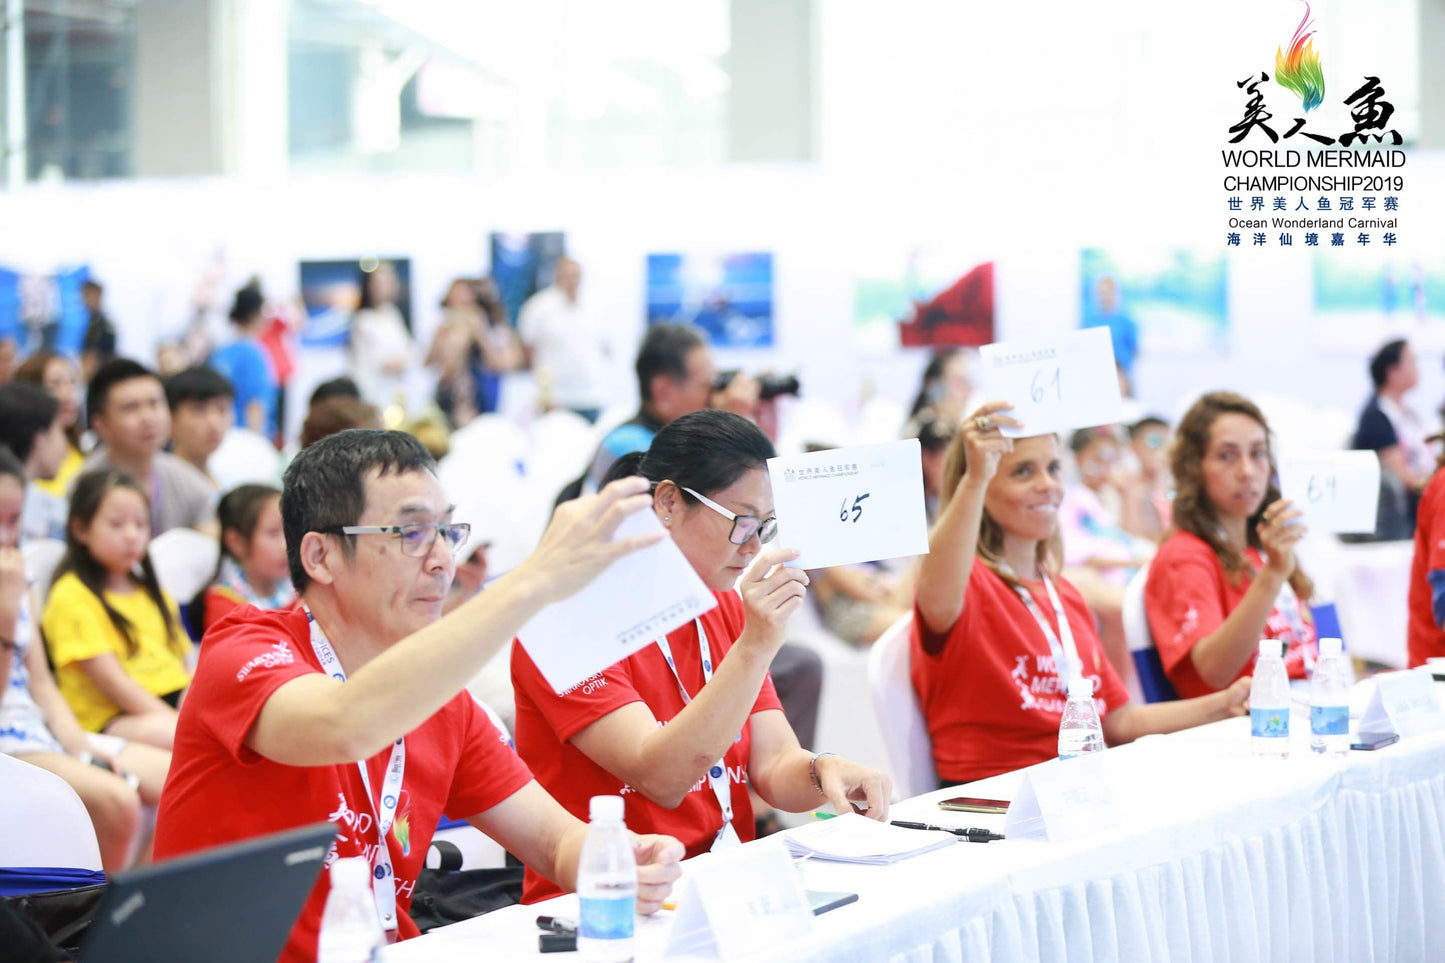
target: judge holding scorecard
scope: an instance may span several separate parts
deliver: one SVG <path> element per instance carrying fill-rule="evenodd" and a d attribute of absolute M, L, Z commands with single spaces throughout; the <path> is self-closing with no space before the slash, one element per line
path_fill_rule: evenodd
<path fill-rule="evenodd" d="M 1076 589 L 1057 575 L 1061 557 L 1057 516 L 1063 493 L 1059 440 L 1052 434 L 1010 438 L 1029 426 L 1011 416 L 1008 402 L 991 402 L 965 421 L 949 450 L 943 476 L 940 514 L 918 577 L 911 672 L 930 733 L 935 764 L 942 786 L 971 781 L 1048 760 L 1055 755 L 1069 680 L 1079 677 L 1092 679 L 1107 744 L 1118 745 L 1150 733 L 1169 732 L 1244 713 L 1248 694 L 1248 679 L 1203 699 L 1135 706 L 1105 656 L 1089 610 Z"/>
<path fill-rule="evenodd" d="M 866 802 L 868 816 L 885 820 L 892 786 L 887 776 L 829 753 L 814 754 L 802 749 L 783 714 L 767 670 L 783 639 L 789 616 L 805 601 L 807 575 L 784 565 L 799 553 L 769 546 L 777 527 L 766 461 L 775 454 L 771 443 L 752 421 L 724 411 L 708 409 L 681 417 L 660 430 L 646 452 L 622 456 L 608 473 L 608 482 L 637 473 L 651 483 L 653 511 L 687 561 L 716 598 L 716 607 L 607 669 L 557 695 L 521 644 L 513 644 L 517 750 L 551 794 L 574 814 L 585 814 L 591 796 L 622 794 L 628 827 L 638 832 L 662 832 L 682 840 L 689 857 L 754 838 L 749 786 L 770 805 L 786 811 L 805 811 L 830 803 L 842 813 Z M 558 894 L 557 881 L 528 868 L 523 902 L 533 902 Z"/>

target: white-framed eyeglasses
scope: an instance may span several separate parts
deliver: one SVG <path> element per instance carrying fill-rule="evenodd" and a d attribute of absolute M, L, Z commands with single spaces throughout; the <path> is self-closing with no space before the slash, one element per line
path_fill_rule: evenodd
<path fill-rule="evenodd" d="M 455 555 L 469 535 L 471 528 L 470 523 L 410 523 L 399 525 L 375 526 L 327 526 L 316 530 L 323 533 L 352 535 L 375 534 L 394 534 L 400 538 L 402 555 L 409 557 L 424 557 L 430 553 L 438 537 L 442 537 L 451 553 Z"/>
<path fill-rule="evenodd" d="M 778 530 L 776 515 L 763 519 L 753 515 L 742 515 L 732 512 L 703 495 L 689 488 L 683 487 L 681 489 L 717 513 L 731 520 L 733 524 L 729 537 L 730 544 L 743 545 L 756 535 L 762 544 L 770 542 Z"/>

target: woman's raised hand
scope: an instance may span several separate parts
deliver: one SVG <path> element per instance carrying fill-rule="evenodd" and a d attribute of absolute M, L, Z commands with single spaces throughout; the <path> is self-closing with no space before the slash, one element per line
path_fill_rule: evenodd
<path fill-rule="evenodd" d="M 985 483 L 994 477 L 1003 454 L 1012 451 L 1013 440 L 1003 435 L 1000 430 L 1001 426 L 1021 430 L 1023 423 L 1003 412 L 1012 411 L 1012 404 L 1002 401 L 985 403 L 959 426 L 966 447 L 967 469 L 966 477 Z"/>

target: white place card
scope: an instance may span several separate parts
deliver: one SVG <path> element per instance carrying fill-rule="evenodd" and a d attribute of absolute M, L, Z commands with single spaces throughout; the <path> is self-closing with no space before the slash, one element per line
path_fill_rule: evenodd
<path fill-rule="evenodd" d="M 1056 759 L 1027 769 L 1005 817 L 1004 834 L 1009 838 L 1047 837 L 1050 842 L 1062 842 L 1121 825 L 1124 819 L 1114 803 L 1108 768 L 1103 753 L 1093 753 L 1070 759 Z"/>
<path fill-rule="evenodd" d="M 1419 667 L 1412 670 L 1379 674 L 1374 677 L 1376 684 L 1375 691 L 1358 725 L 1358 733 L 1395 732 L 1403 738 L 1445 727 L 1445 714 L 1437 697 L 1435 683 L 1428 667 Z"/>
<path fill-rule="evenodd" d="M 764 843 L 747 845 L 702 855 L 688 862 L 664 956 L 716 956 L 724 960 L 749 959 L 813 931 L 813 913 L 800 878 L 786 853 L 776 845 Z"/>
<path fill-rule="evenodd" d="M 791 565 L 801 568 L 821 568 L 928 553 L 928 539 L 920 450 L 917 438 L 771 459 L 768 463 L 779 530 L 775 545 L 799 549 L 801 557 Z"/>
<path fill-rule="evenodd" d="M 670 537 L 620 559 L 574 596 L 544 608 L 523 626 L 516 636 L 554 691 L 561 693 L 649 645 L 655 640 L 716 606 L 716 600 Z M 621 539 L 663 530 L 653 511 L 646 508 L 623 520 L 614 537 Z"/>
<path fill-rule="evenodd" d="M 1304 514 L 1304 522 L 1313 531 L 1329 533 L 1363 533 L 1375 531 L 1381 467 L 1374 451 L 1356 451 L 1317 451 L 1281 454 L 1278 464 L 1282 495 Z"/>
<path fill-rule="evenodd" d="M 999 342 L 980 347 L 979 385 L 981 397 L 988 401 L 1008 401 L 1014 408 L 1009 414 L 1023 423 L 1023 430 L 1002 429 L 1009 437 L 1025 437 L 1117 423 L 1125 417 L 1109 329 L 1100 327 L 1072 331 L 1048 342 Z"/>

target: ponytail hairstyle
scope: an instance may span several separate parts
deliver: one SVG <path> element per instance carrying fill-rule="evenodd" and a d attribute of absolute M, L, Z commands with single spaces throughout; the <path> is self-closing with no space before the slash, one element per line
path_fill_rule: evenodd
<path fill-rule="evenodd" d="M 618 457 L 604 477 L 603 484 L 628 476 L 641 475 L 655 485 L 668 479 L 677 485 L 685 504 L 699 504 L 695 498 L 681 489 L 690 488 L 707 496 L 727 488 L 750 470 L 764 468 L 768 459 L 776 455 L 773 444 L 755 423 L 738 415 L 718 409 L 703 409 L 673 420 L 657 434 L 646 452 L 635 452 Z"/>
<path fill-rule="evenodd" d="M 217 564 L 212 575 L 188 606 L 194 629 L 200 629 L 200 618 L 204 611 L 205 596 L 210 587 L 219 580 L 224 561 L 229 558 L 239 565 L 240 560 L 233 555 L 228 547 L 227 534 L 235 531 L 249 544 L 254 534 L 262 512 L 270 499 L 280 500 L 281 491 L 273 486 L 262 484 L 242 484 L 233 489 L 220 499 L 216 510 L 220 528 Z"/>
<path fill-rule="evenodd" d="M 128 620 L 111 606 L 104 593 L 108 572 L 76 535 L 76 527 L 89 527 L 107 495 L 115 489 L 124 488 L 139 494 L 149 513 L 150 502 L 146 490 L 129 474 L 116 468 L 99 468 L 80 474 L 73 488 L 66 528 L 66 550 L 54 573 L 55 580 L 68 573 L 74 573 L 84 586 L 94 594 L 115 627 L 125 640 L 128 654 L 135 655 L 138 646 L 133 627 Z M 161 612 L 169 633 L 171 646 L 181 657 L 186 654 L 185 635 L 176 619 L 158 582 L 148 551 L 138 564 L 139 572 L 132 573 L 141 588 Z"/>
<path fill-rule="evenodd" d="M 1257 529 L 1265 508 L 1283 496 L 1275 481 L 1277 471 L 1270 429 L 1261 410 L 1244 396 L 1229 391 L 1214 391 L 1201 396 L 1190 408 L 1179 422 L 1171 455 L 1171 467 L 1177 492 L 1173 502 L 1173 522 L 1176 529 L 1191 533 L 1209 545 L 1219 559 L 1228 578 L 1236 585 L 1242 577 L 1257 574 L 1253 566 L 1240 550 L 1224 540 L 1215 510 L 1205 490 L 1202 465 L 1207 452 L 1212 425 L 1220 415 L 1239 414 L 1256 421 L 1264 430 L 1269 453 L 1270 476 L 1260 508 L 1245 522 L 1247 544 L 1258 551 L 1264 550 Z M 1314 584 L 1297 561 L 1288 583 L 1299 599 L 1306 602 L 1314 595 Z"/>

